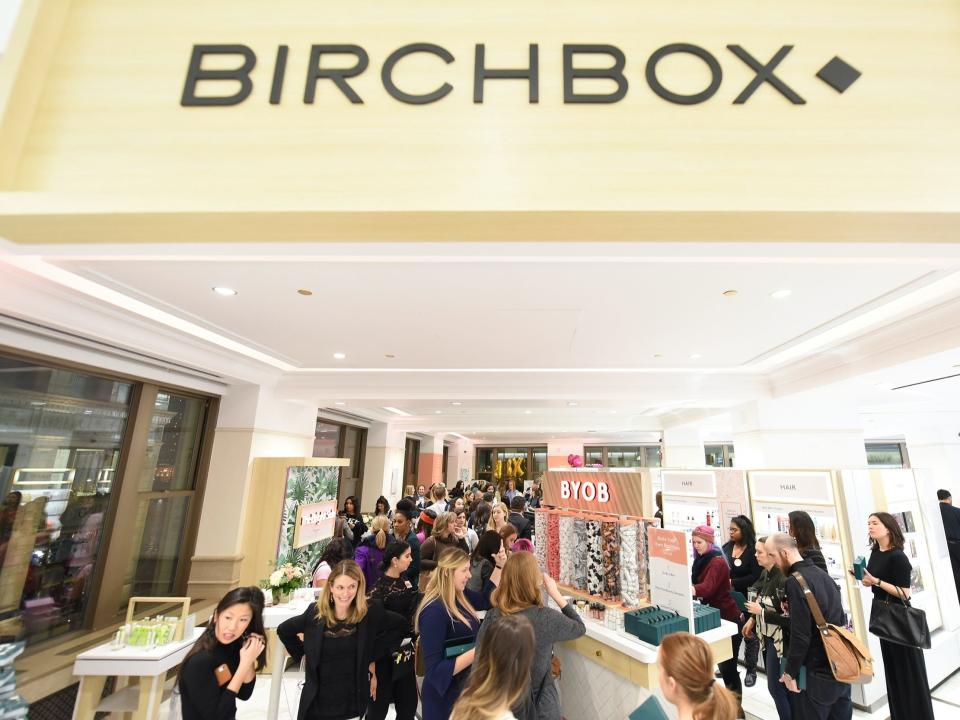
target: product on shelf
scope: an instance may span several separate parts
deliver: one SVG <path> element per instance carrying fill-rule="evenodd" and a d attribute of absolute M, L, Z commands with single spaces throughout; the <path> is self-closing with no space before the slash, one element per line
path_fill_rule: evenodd
<path fill-rule="evenodd" d="M 621 596 L 624 604 L 628 607 L 635 607 L 639 605 L 640 597 L 640 583 L 637 535 L 639 525 L 634 521 L 623 523 L 620 528 L 620 576 Z"/>
<path fill-rule="evenodd" d="M 535 525 L 535 552 L 541 572 L 547 572 L 546 549 L 548 541 L 547 532 L 547 523 L 548 511 L 545 509 L 538 509 L 534 511 Z"/>
<path fill-rule="evenodd" d="M 574 547 L 574 561 L 572 585 L 583 592 L 587 590 L 589 544 L 587 521 L 583 518 L 577 517 L 574 521 L 575 544 Z"/>
<path fill-rule="evenodd" d="M 559 578 L 560 571 L 559 512 L 553 511 L 548 514 L 547 533 L 547 571 L 550 576 L 554 578 Z"/>
<path fill-rule="evenodd" d="M 621 594 L 620 572 L 621 554 L 619 523 L 614 521 L 606 521 L 601 523 L 601 548 L 603 559 L 603 580 L 602 597 L 606 600 L 619 601 Z"/>
<path fill-rule="evenodd" d="M 574 583 L 574 568 L 575 556 L 574 547 L 576 540 L 574 525 L 575 519 L 572 515 L 564 514 L 559 518 L 559 571 L 558 582 L 571 587 Z"/>
<path fill-rule="evenodd" d="M 603 564 L 602 541 L 600 531 L 601 523 L 596 520 L 587 520 L 588 551 L 587 562 L 587 592 L 591 595 L 598 596 L 602 595 L 604 584 L 604 569 Z"/>

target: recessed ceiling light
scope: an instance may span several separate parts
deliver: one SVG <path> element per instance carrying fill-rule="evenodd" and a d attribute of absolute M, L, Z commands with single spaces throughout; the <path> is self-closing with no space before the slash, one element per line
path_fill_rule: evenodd
<path fill-rule="evenodd" d="M 770 297 L 776 299 L 783 299 L 790 296 L 792 293 L 792 291 L 788 289 L 778 289 L 770 294 Z"/>
<path fill-rule="evenodd" d="M 338 360 L 342 360 L 346 358 L 346 354 L 341 352 L 337 352 L 333 354 L 334 359 Z"/>
<path fill-rule="evenodd" d="M 382 409 L 397 415 L 404 416 L 412 416 L 411 414 L 394 407 L 387 406 L 383 406 Z"/>
<path fill-rule="evenodd" d="M 728 289 L 721 294 L 725 297 L 733 297 L 737 295 L 738 291 L 734 289 Z"/>
<path fill-rule="evenodd" d="M 532 414 L 532 411 L 530 410 L 526 410 L 525 409 L 524 414 Z"/>
<path fill-rule="evenodd" d="M 435 414 L 442 414 L 442 411 L 440 410 L 434 410 Z"/>
<path fill-rule="evenodd" d="M 703 356 L 699 353 L 693 353 L 689 356 L 691 360 L 696 360 L 701 358 Z"/>
<path fill-rule="evenodd" d="M 578 402 L 574 401 L 570 401 L 566 403 L 569 407 L 573 407 L 578 406 Z"/>
<path fill-rule="evenodd" d="M 212 291 L 219 295 L 224 296 L 234 296 L 238 294 L 237 291 L 231 288 L 222 286 L 213 286 Z"/>
<path fill-rule="evenodd" d="M 390 359 L 394 359 L 396 355 L 392 354 L 388 354 L 390 353 L 386 354 L 385 353 L 384 357 Z"/>
<path fill-rule="evenodd" d="M 463 403 L 460 401 L 452 401 L 451 400 L 450 405 L 457 406 L 461 406 Z"/>
<path fill-rule="evenodd" d="M 302 296 L 312 296 L 313 294 L 312 290 L 306 289 L 299 289 L 298 288 L 297 293 Z"/>
<path fill-rule="evenodd" d="M 618 411 L 616 410 L 611 410 L 610 413 L 613 414 L 617 414 Z"/>
<path fill-rule="evenodd" d="M 340 406 L 344 406 L 346 403 L 342 401 L 335 401 L 335 403 L 333 404 Z"/>

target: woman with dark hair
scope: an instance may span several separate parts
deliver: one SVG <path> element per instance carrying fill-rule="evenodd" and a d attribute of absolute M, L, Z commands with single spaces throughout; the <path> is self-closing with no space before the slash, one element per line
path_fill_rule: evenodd
<path fill-rule="evenodd" d="M 491 507 L 488 503 L 484 502 L 481 498 L 471 516 L 470 527 L 476 531 L 478 535 L 484 531 L 489 523 L 490 519 Z"/>
<path fill-rule="evenodd" d="M 692 541 L 695 557 L 692 568 L 691 578 L 693 585 L 692 596 L 701 598 L 704 603 L 720 611 L 721 618 L 740 625 L 742 621 L 742 615 L 731 594 L 731 586 L 729 570 L 723 551 L 715 545 L 715 531 L 713 527 L 702 525 L 693 530 Z M 734 656 L 718 664 L 726 688 L 738 694 L 742 694 L 742 685 L 737 666 L 737 658 Z"/>
<path fill-rule="evenodd" d="M 361 516 L 359 500 L 356 496 L 348 496 L 344 502 L 344 507 L 341 515 L 352 532 L 354 540 L 358 541 L 367 533 L 368 529 Z"/>
<path fill-rule="evenodd" d="M 434 525 L 437 518 L 437 514 L 432 508 L 427 508 L 420 512 L 417 537 L 420 542 L 422 548 L 423 543 L 432 535 Z"/>
<path fill-rule="evenodd" d="M 819 541 L 816 536 L 816 529 L 811 517 L 806 511 L 796 510 L 789 513 L 789 534 L 796 540 L 799 552 L 804 559 L 808 559 L 817 567 L 824 571 L 828 572 L 825 558 L 820 549 Z"/>
<path fill-rule="evenodd" d="M 877 512 L 870 515 L 868 521 L 868 533 L 873 548 L 861 584 L 873 588 L 873 612 L 877 610 L 878 603 L 895 603 L 910 602 L 912 565 L 903 549 L 905 541 L 901 529 L 894 518 L 888 512 Z M 922 649 L 898 644 L 881 638 L 880 645 L 885 673 L 891 720 L 933 720 L 934 716 Z"/>
<path fill-rule="evenodd" d="M 334 537 L 327 545 L 315 567 L 312 574 L 312 586 L 316 588 L 323 588 L 333 567 L 344 560 L 351 559 L 351 554 L 344 538 Z"/>
<path fill-rule="evenodd" d="M 375 504 L 374 516 L 383 515 L 387 516 L 388 519 L 392 520 L 393 514 L 389 501 L 382 495 L 378 497 L 378 498 Z"/>
<path fill-rule="evenodd" d="M 491 578 L 495 585 L 499 583 L 499 573 L 506 561 L 506 554 L 500 534 L 494 531 L 486 531 L 479 537 L 477 545 L 471 557 L 471 576 L 466 587 L 475 592 L 480 592 Z"/>
<path fill-rule="evenodd" d="M 178 678 L 184 720 L 233 720 L 236 716 L 236 699 L 248 700 L 252 695 L 257 673 L 264 665 L 265 634 L 262 617 L 264 599 L 262 590 L 257 587 L 241 587 L 230 591 L 219 601 L 207 629 L 192 647 L 181 665 Z"/>
<path fill-rule="evenodd" d="M 296 664 L 305 656 L 305 680 L 296 720 L 344 720 L 363 716 L 369 702 L 377 693 L 375 662 L 400 640 L 407 624 L 405 618 L 386 610 L 379 601 L 367 602 L 363 575 L 359 566 L 349 559 L 335 565 L 317 602 L 309 605 L 304 613 L 281 623 L 277 631 L 278 637 Z"/>
<path fill-rule="evenodd" d="M 746 601 L 749 588 L 758 581 L 762 571 L 756 557 L 756 536 L 753 524 L 749 518 L 742 514 L 732 518 L 729 528 L 729 540 L 722 548 L 730 568 L 730 576 L 733 590 L 742 594 Z M 756 634 L 745 637 L 738 632 L 733 638 L 733 656 L 738 659 L 741 642 L 745 645 L 744 661 L 746 668 L 744 683 L 747 687 L 753 687 L 756 682 L 757 663 L 760 649 L 760 644 Z"/>
<path fill-rule="evenodd" d="M 395 707 L 397 720 L 413 720 L 418 705 L 418 694 L 413 656 L 413 618 L 420 596 L 416 588 L 402 577 L 412 563 L 411 546 L 405 541 L 393 541 L 386 548 L 381 566 L 382 575 L 369 593 L 368 599 L 381 601 L 386 609 L 405 617 L 408 623 L 403 640 L 390 648 L 390 652 L 375 662 L 378 689 L 376 698 L 372 700 L 366 716 L 366 720 L 385 720 L 391 702 Z"/>
<path fill-rule="evenodd" d="M 462 480 L 457 482 L 453 489 L 451 489 L 450 494 L 450 498 L 453 499 L 460 498 L 464 497 L 465 492 L 464 487 L 464 483 Z"/>

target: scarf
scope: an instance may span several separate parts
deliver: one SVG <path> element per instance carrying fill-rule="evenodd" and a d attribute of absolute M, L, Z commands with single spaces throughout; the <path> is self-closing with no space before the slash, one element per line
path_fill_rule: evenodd
<path fill-rule="evenodd" d="M 692 567 L 691 578 L 693 585 L 697 584 L 700 575 L 709 563 L 715 557 L 724 557 L 723 552 L 714 545 L 711 544 L 709 548 L 704 554 L 700 555 L 695 554 L 695 558 Z"/>

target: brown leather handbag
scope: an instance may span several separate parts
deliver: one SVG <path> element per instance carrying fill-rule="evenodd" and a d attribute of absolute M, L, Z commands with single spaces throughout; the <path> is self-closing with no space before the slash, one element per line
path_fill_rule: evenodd
<path fill-rule="evenodd" d="M 867 684 L 873 679 L 874 673 L 872 656 L 867 648 L 858 637 L 843 627 L 827 623 L 815 598 L 805 580 L 798 571 L 791 574 L 799 583 L 818 629 L 835 681 L 848 684 Z"/>

